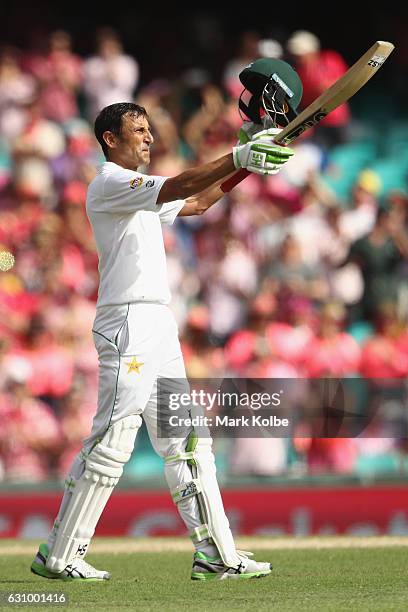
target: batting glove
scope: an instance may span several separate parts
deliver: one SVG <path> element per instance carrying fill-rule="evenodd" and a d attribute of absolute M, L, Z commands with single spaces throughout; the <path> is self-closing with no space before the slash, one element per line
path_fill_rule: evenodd
<path fill-rule="evenodd" d="M 269 144 L 270 146 L 265 149 L 258 149 L 250 148 L 250 152 L 246 158 L 243 149 L 242 154 L 242 158 L 237 154 L 238 159 L 234 156 L 234 162 L 237 168 L 237 163 L 242 163 L 247 164 L 241 166 L 252 172 L 259 174 L 276 174 L 286 162 L 293 156 L 294 152 L 290 147 L 283 147 L 274 143 L 274 137 L 282 130 L 279 128 L 262 129 L 262 126 L 245 120 L 242 125 L 238 134 L 239 141 L 236 148 L 243 145 L 251 143 L 260 145 Z M 263 153 L 267 157 L 262 157 Z"/>
<path fill-rule="evenodd" d="M 281 132 L 281 128 L 273 128 L 265 129 L 262 125 L 258 124 L 248 121 L 244 121 L 238 133 L 238 140 L 237 145 L 244 144 L 250 141 L 260 140 L 264 140 L 271 143 L 274 143 L 274 137 Z"/>
<path fill-rule="evenodd" d="M 287 147 L 282 147 L 263 140 L 251 141 L 246 144 L 237 146 L 233 148 L 233 157 L 235 168 L 244 168 L 253 173 L 264 175 L 276 174 L 281 168 L 293 155 L 295 152 Z"/>

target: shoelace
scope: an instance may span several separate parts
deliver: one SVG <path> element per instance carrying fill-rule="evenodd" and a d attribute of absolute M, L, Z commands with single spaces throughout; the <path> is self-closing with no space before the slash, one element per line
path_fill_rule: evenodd
<path fill-rule="evenodd" d="M 97 570 L 91 565 L 83 559 L 78 558 L 73 560 L 72 565 L 72 566 L 80 572 L 85 575 L 91 575 L 97 573 Z"/>

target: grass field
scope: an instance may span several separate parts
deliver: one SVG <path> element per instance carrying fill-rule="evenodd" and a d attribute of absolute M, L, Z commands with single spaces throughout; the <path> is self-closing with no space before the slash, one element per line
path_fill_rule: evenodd
<path fill-rule="evenodd" d="M 258 580 L 205 583 L 191 581 L 189 577 L 192 557 L 187 540 L 167 539 L 95 539 L 87 559 L 97 567 L 109 570 L 113 578 L 107 583 L 80 584 L 46 580 L 29 573 L 29 567 L 36 548 L 36 542 L 0 540 L 0 592 L 65 592 L 69 598 L 69 606 L 34 606 L 36 610 L 64 609 L 101 610 L 182 611 L 186 610 L 215 611 L 252 610 L 301 611 L 306 610 L 339 611 L 408 610 L 408 541 L 403 538 L 331 538 L 264 538 L 242 539 L 237 542 L 240 547 L 257 552 L 257 559 L 272 561 L 274 568 L 271 576 Z M 0 610 L 13 609 L 3 603 Z"/>

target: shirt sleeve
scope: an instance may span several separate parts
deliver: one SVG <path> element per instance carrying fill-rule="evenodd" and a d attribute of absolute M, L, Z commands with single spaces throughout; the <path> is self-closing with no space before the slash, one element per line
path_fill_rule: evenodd
<path fill-rule="evenodd" d="M 159 214 L 160 221 L 162 225 L 169 225 L 173 224 L 178 214 L 185 204 L 185 200 L 176 200 L 174 201 L 163 203 L 160 209 Z"/>
<path fill-rule="evenodd" d="M 102 190 L 102 204 L 104 212 L 119 213 L 130 213 L 142 210 L 157 212 L 161 211 L 161 205 L 156 204 L 160 190 L 167 177 L 157 176 L 149 176 L 130 170 L 124 169 L 120 169 L 108 175 L 105 179 Z"/>

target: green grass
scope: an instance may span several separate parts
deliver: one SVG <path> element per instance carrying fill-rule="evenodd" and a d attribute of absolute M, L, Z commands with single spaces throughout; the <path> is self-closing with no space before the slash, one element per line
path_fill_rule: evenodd
<path fill-rule="evenodd" d="M 100 584 L 66 583 L 42 579 L 30 573 L 29 568 L 33 555 L 2 555 L 0 543 L 0 591 L 54 592 L 62 591 L 70 595 L 69 607 L 34 606 L 38 610 L 62 609 L 99 610 L 183 611 L 187 610 L 214 611 L 251 610 L 301 611 L 306 610 L 337 611 L 377 611 L 406 610 L 408 599 L 408 568 L 406 547 L 392 547 L 310 550 L 279 550 L 258 552 L 257 559 L 273 561 L 274 569 L 271 576 L 257 580 L 207 583 L 193 582 L 189 579 L 192 555 L 188 553 L 147 553 L 89 554 L 87 559 L 97 567 L 109 570 L 112 574 L 111 581 Z M 0 608 L 10 610 L 11 606 Z"/>

